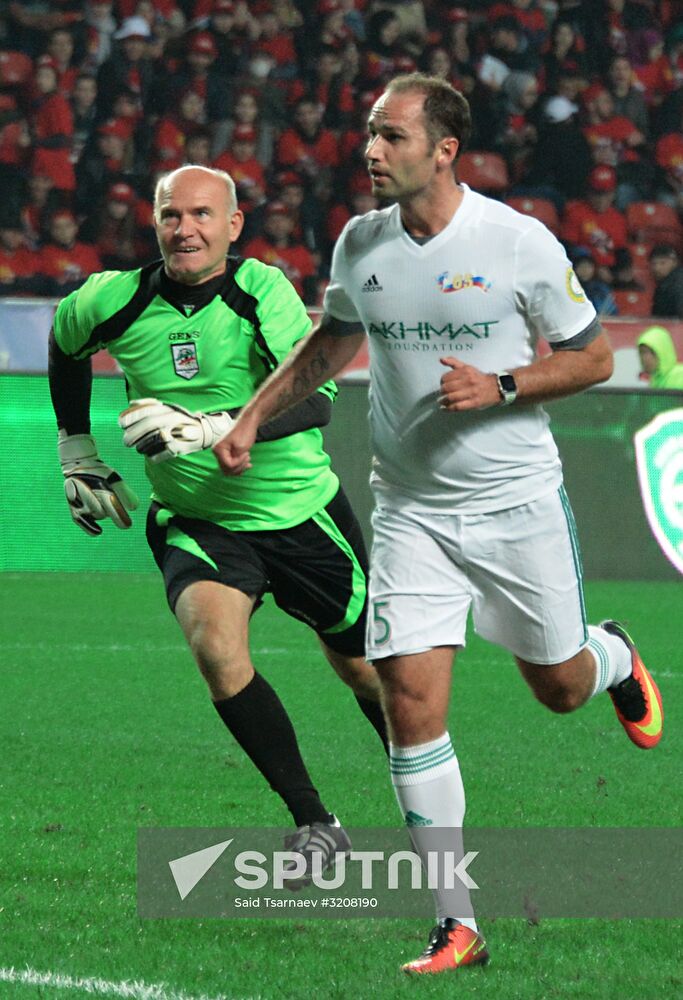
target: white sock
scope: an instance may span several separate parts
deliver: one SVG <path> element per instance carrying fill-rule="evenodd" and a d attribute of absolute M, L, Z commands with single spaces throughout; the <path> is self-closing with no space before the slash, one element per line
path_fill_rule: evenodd
<path fill-rule="evenodd" d="M 632 673 L 632 662 L 630 650 L 621 639 L 599 627 L 588 625 L 589 638 L 587 647 L 593 655 L 596 665 L 596 673 L 593 691 L 591 697 L 617 685 Z"/>
<path fill-rule="evenodd" d="M 420 857 L 426 870 L 427 853 L 434 843 L 425 832 L 433 827 L 450 827 L 454 829 L 452 849 L 463 855 L 462 828 L 465 812 L 465 794 L 459 767 L 448 732 L 435 740 L 416 746 L 400 747 L 390 743 L 390 766 L 392 782 L 400 808 L 408 827 L 415 851 Z M 457 890 L 437 889 L 433 891 L 438 919 L 454 917 L 476 932 L 477 928 L 468 894 L 464 913 L 453 912 L 463 909 L 464 886 Z"/>

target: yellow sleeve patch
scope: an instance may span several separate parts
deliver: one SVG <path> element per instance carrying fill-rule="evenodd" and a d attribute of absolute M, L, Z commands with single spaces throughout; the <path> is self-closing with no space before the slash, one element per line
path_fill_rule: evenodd
<path fill-rule="evenodd" d="M 586 303 L 586 296 L 581 284 L 572 267 L 568 267 L 566 273 L 566 287 L 567 293 L 571 300 L 577 303 Z"/>

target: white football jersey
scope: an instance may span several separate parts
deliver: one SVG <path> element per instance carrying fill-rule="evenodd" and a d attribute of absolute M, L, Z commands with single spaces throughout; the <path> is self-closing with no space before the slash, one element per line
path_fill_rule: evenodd
<path fill-rule="evenodd" d="M 412 508 L 471 513 L 505 509 L 539 498 L 562 484 L 561 464 L 543 407 L 524 403 L 465 413 L 451 413 L 439 409 L 440 378 L 447 370 L 438 359 L 452 356 L 489 373 L 527 365 L 533 360 L 538 336 L 554 344 L 571 338 L 589 327 L 597 314 L 586 297 L 559 242 L 542 224 L 464 186 L 464 197 L 447 228 L 421 246 L 404 231 L 398 205 L 350 219 L 337 243 L 323 309 L 343 322 L 362 322 L 369 337 L 370 371 L 370 416 L 373 456 L 372 483 L 377 499 Z"/>

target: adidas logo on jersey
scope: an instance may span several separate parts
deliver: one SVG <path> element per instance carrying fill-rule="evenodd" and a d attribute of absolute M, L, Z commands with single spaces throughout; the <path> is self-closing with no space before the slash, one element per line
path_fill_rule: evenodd
<path fill-rule="evenodd" d="M 383 288 L 379 283 L 377 278 L 374 273 L 363 285 L 361 291 L 365 293 L 371 292 L 375 292 L 383 290 Z"/>

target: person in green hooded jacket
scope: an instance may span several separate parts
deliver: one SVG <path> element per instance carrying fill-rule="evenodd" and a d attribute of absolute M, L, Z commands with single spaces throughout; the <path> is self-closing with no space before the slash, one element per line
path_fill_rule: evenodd
<path fill-rule="evenodd" d="M 642 333 L 637 342 L 642 370 L 645 375 L 649 376 L 649 384 L 652 388 L 665 389 L 676 389 L 683 390 L 683 363 L 678 362 L 675 347 L 670 333 L 666 328 L 659 326 L 651 326 Z"/>

